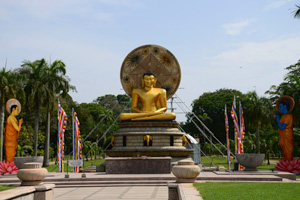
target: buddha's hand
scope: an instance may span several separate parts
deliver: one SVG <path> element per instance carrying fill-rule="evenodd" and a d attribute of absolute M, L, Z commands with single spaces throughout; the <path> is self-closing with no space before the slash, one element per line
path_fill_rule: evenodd
<path fill-rule="evenodd" d="M 22 117 L 19 121 L 19 125 L 22 125 L 23 121 L 23 119 Z"/>
<path fill-rule="evenodd" d="M 163 113 L 168 109 L 166 108 L 163 108 L 156 110 L 155 113 Z"/>

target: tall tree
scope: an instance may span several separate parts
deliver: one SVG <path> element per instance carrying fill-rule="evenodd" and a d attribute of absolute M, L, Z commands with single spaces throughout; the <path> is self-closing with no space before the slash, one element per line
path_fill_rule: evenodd
<path fill-rule="evenodd" d="M 246 94 L 249 100 L 249 103 L 245 109 L 245 114 L 248 120 L 249 125 L 254 128 L 256 128 L 256 144 L 257 152 L 260 153 L 260 128 L 270 123 L 274 118 L 273 119 L 272 105 L 269 99 L 263 97 L 259 97 L 256 92 L 257 91 L 253 91 Z"/>
<path fill-rule="evenodd" d="M 296 8 L 293 12 L 294 14 L 294 18 L 300 18 L 300 5 L 296 5 L 295 4 Z"/>
<path fill-rule="evenodd" d="M 213 123 L 208 123 L 207 126 L 214 134 L 220 141 L 225 142 L 226 136 L 225 138 L 224 117 L 224 107 L 226 103 L 229 108 L 232 104 L 234 96 L 239 96 L 239 98 L 242 102 L 244 100 L 244 96 L 241 92 L 237 90 L 227 89 L 220 89 L 214 92 L 207 92 L 202 94 L 199 98 L 194 100 L 192 106 L 192 112 L 198 116 L 203 116 L 204 112 L 212 119 Z M 192 135 L 199 134 L 199 132 L 191 120 L 192 116 L 190 112 L 188 115 L 189 116 L 186 123 L 183 127 L 186 132 L 192 134 Z M 232 125 L 232 120 L 229 119 L 230 126 L 231 132 L 233 132 Z"/>
<path fill-rule="evenodd" d="M 28 106 L 29 102 L 33 102 L 35 110 L 34 121 L 34 156 L 37 156 L 38 140 L 39 122 L 40 108 L 42 101 L 47 95 L 49 93 L 49 89 L 46 83 L 47 77 L 47 64 L 44 58 L 40 60 L 37 60 L 33 62 L 27 61 L 29 60 L 23 61 L 23 62 L 22 66 L 21 64 L 20 74 L 21 72 L 26 78 L 24 90 L 27 96 L 26 97 L 27 101 L 26 102 Z"/>
<path fill-rule="evenodd" d="M 49 157 L 50 135 L 50 115 L 56 105 L 58 95 L 66 96 L 70 89 L 75 90 L 75 87 L 70 85 L 69 83 L 69 79 L 66 75 L 66 68 L 64 63 L 60 60 L 55 60 L 54 62 L 49 65 L 46 62 L 46 78 L 45 83 L 48 89 L 44 100 L 44 104 L 46 108 L 47 112 L 46 119 L 45 143 L 44 150 L 44 157 L 43 166 L 49 166 Z"/>
<path fill-rule="evenodd" d="M 270 95 L 270 99 L 272 100 L 273 104 L 275 104 L 279 97 L 285 95 L 287 95 L 293 97 L 295 101 L 295 106 L 292 112 L 293 116 L 299 116 L 300 114 L 300 60 L 295 64 L 285 68 L 288 72 L 285 77 L 282 83 L 281 82 L 278 86 L 274 85 L 270 87 L 272 88 L 265 92 Z M 300 126 L 300 118 L 294 117 L 294 125 L 296 126 Z"/>

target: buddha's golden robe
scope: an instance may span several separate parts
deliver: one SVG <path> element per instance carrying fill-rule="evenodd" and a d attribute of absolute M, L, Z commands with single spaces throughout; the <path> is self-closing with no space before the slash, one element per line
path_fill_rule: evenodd
<path fill-rule="evenodd" d="M 14 128 L 9 118 L 7 118 L 5 132 L 5 139 L 4 143 L 5 149 L 5 158 L 6 162 L 12 162 L 16 154 L 17 145 L 17 141 L 19 136 L 19 132 Z M 13 122 L 14 120 L 17 125 L 18 125 L 18 122 L 16 118 L 12 118 Z"/>
<path fill-rule="evenodd" d="M 293 156 L 294 146 L 294 142 L 293 123 L 293 118 L 291 114 L 287 113 L 288 114 L 285 114 L 281 117 L 280 122 L 282 124 L 287 124 L 287 126 L 284 130 L 278 129 L 279 135 L 279 143 L 281 147 L 283 154 L 284 160 L 288 160 L 288 161 L 292 160 Z"/>

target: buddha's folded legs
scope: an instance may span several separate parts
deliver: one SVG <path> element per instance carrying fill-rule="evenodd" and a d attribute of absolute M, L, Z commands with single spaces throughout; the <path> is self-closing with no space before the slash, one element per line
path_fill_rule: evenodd
<path fill-rule="evenodd" d="M 154 120 L 175 120 L 176 118 L 176 114 L 174 113 L 162 113 L 162 114 L 150 116 L 135 118 L 131 120 L 134 121 L 139 121 Z"/>
<path fill-rule="evenodd" d="M 126 121 L 131 120 L 136 118 L 140 118 L 148 116 L 153 116 L 162 114 L 160 113 L 156 113 L 152 112 L 154 113 L 122 113 L 120 116 L 120 121 Z"/>

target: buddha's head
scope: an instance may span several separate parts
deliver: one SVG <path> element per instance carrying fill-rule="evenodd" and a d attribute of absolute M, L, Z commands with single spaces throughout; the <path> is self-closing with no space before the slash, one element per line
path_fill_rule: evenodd
<path fill-rule="evenodd" d="M 149 87 L 147 88 L 155 87 L 156 85 L 156 80 L 157 82 L 156 76 L 153 72 L 149 71 L 147 71 L 147 72 L 143 74 L 142 85 L 142 87 Z"/>
<path fill-rule="evenodd" d="M 10 109 L 11 109 L 11 114 L 13 114 L 15 116 L 19 114 L 19 109 L 17 105 L 12 105 Z"/>
<path fill-rule="evenodd" d="M 289 108 L 287 103 L 285 102 L 281 102 L 279 105 L 279 111 L 283 114 L 284 114 L 288 113 Z"/>

